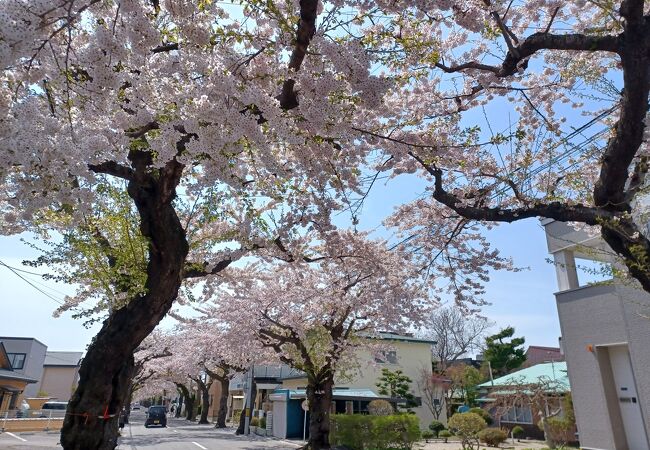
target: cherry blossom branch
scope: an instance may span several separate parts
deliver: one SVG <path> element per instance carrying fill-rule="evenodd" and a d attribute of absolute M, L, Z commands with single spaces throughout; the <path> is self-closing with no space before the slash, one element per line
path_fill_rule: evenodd
<path fill-rule="evenodd" d="M 306 55 L 308 47 L 316 31 L 316 24 L 318 4 L 318 0 L 300 0 L 300 18 L 296 34 L 295 44 L 289 62 L 289 69 L 298 72 Z M 295 90 L 295 80 L 290 78 L 286 80 L 283 84 L 281 93 L 278 99 L 282 108 L 286 110 L 292 109 L 298 106 L 297 94 Z"/>
<path fill-rule="evenodd" d="M 132 169 L 122 165 L 114 161 L 107 161 L 97 164 L 89 164 L 88 167 L 90 170 L 96 173 L 100 173 L 114 176 L 126 180 L 130 180 L 133 178 L 134 172 Z"/>
<path fill-rule="evenodd" d="M 517 47 L 515 52 L 509 50 L 505 58 L 500 66 L 494 66 L 472 61 L 457 65 L 449 66 L 439 62 L 435 66 L 448 73 L 453 73 L 470 69 L 491 72 L 500 78 L 514 75 L 518 70 L 520 63 L 526 64 L 526 59 L 542 50 L 568 50 L 593 52 L 602 51 L 618 53 L 622 52 L 622 35 L 595 36 L 582 34 L 571 34 L 559 35 L 540 32 L 529 36 Z"/>
<path fill-rule="evenodd" d="M 628 170 L 643 140 L 644 122 L 648 109 L 648 96 L 650 92 L 650 30 L 650 16 L 643 22 L 643 2 L 624 1 L 621 6 L 621 14 L 628 20 L 623 37 L 624 43 L 621 53 L 621 60 L 623 71 L 624 90 L 622 94 L 620 114 L 619 119 L 615 126 L 615 131 L 609 141 L 602 157 L 601 171 L 594 190 L 594 201 L 596 205 L 615 209 L 621 211 L 629 211 L 630 207 L 625 200 L 625 186 L 629 177 Z"/>
<path fill-rule="evenodd" d="M 559 202 L 543 203 L 534 201 L 532 206 L 517 208 L 509 208 L 487 207 L 468 205 L 466 201 L 461 199 L 446 191 L 443 186 L 442 170 L 429 164 L 413 153 L 409 152 L 410 156 L 414 158 L 428 173 L 434 177 L 434 188 L 433 197 L 438 201 L 464 217 L 472 220 L 502 222 L 511 222 L 534 217 L 544 217 L 566 222 L 575 221 L 581 222 L 591 225 L 600 225 L 604 219 L 614 219 L 616 214 L 598 207 L 589 207 L 582 205 L 569 205 Z"/>
<path fill-rule="evenodd" d="M 198 278 L 216 274 L 224 270 L 234 262 L 238 260 L 249 252 L 263 248 L 263 246 L 255 244 L 253 244 L 247 247 L 242 247 L 235 251 L 231 252 L 226 256 L 215 264 L 211 264 L 207 262 L 200 263 L 194 262 L 188 262 L 182 274 L 182 279 Z"/>
<path fill-rule="evenodd" d="M 156 47 L 151 49 L 151 53 L 161 53 L 173 51 L 179 49 L 179 44 L 177 43 L 168 43 Z"/>

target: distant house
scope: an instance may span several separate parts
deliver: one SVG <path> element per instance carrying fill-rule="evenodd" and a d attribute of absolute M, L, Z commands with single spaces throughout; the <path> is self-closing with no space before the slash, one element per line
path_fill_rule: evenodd
<path fill-rule="evenodd" d="M 490 412 L 496 425 L 501 428 L 511 429 L 516 426 L 522 427 L 529 438 L 544 439 L 544 434 L 537 424 L 543 415 L 539 408 L 544 408 L 546 416 L 559 411 L 558 418 L 564 414 L 562 398 L 571 391 L 566 362 L 549 362 L 535 365 L 478 385 L 480 396 L 478 400 L 482 407 Z M 570 430 L 571 436 L 576 430 Z"/>
<path fill-rule="evenodd" d="M 256 409 L 266 412 L 272 410 L 272 404 L 269 398 L 270 393 L 281 387 L 283 378 L 285 378 L 296 374 L 300 372 L 283 364 L 276 365 L 255 365 L 253 368 L 253 374 L 256 390 L 256 397 L 254 403 Z M 244 402 L 247 385 L 247 373 L 237 373 L 232 378 L 229 384 L 228 411 L 227 415 L 228 419 L 232 419 L 233 414 L 241 411 L 244 407 Z M 219 401 L 221 394 L 221 384 L 218 382 L 214 382 L 210 390 L 210 403 L 209 416 L 216 420 L 218 413 Z"/>
<path fill-rule="evenodd" d="M 19 408 L 24 397 L 24 393 L 28 386 L 37 383 L 36 379 L 27 376 L 14 369 L 13 365 L 20 367 L 21 356 L 17 361 L 14 353 L 10 357 L 0 337 L 0 413 L 13 409 Z"/>
<path fill-rule="evenodd" d="M 14 372 L 34 381 L 29 384 L 22 393 L 24 398 L 34 398 L 40 393 L 60 401 L 68 401 L 78 382 L 78 372 L 82 356 L 82 352 L 70 352 L 48 351 L 47 346 L 35 338 L 27 337 L 0 337 L 0 342 L 2 342 L 10 363 Z"/>
<path fill-rule="evenodd" d="M 578 274 L 578 267 L 594 268 L 595 262 L 615 268 L 621 263 L 613 257 L 613 253 L 599 236 L 591 236 L 564 223 L 546 219 L 542 221 L 545 229 L 549 253 L 553 254 L 558 282 L 558 291 L 555 295 L 562 335 L 562 343 L 571 380 L 573 399 L 581 446 L 585 449 L 650 450 L 650 299 L 650 295 L 633 284 L 610 280 L 595 284 L 581 278 L 590 272 Z"/>
<path fill-rule="evenodd" d="M 13 371 L 26 377 L 37 381 L 41 380 L 43 374 L 45 357 L 47 349 L 46 345 L 34 338 L 26 337 L 0 337 L 0 340 L 3 344 L 12 365 Z M 28 385 L 23 393 L 24 397 L 36 397 L 38 390 L 38 383 Z"/>
<path fill-rule="evenodd" d="M 369 401 L 387 398 L 378 393 L 377 383 L 384 368 L 394 371 L 399 369 L 412 380 L 411 387 L 419 406 L 411 408 L 420 420 L 420 426 L 425 430 L 433 419 L 432 412 L 421 402 L 423 395 L 418 382 L 424 373 L 431 377 L 431 341 L 403 335 L 381 333 L 381 339 L 391 346 L 392 350 L 387 350 L 380 355 L 374 355 L 364 349 L 359 350 L 358 358 L 360 362 L 358 375 L 352 379 L 338 379 L 335 386 L 331 412 L 343 414 L 367 414 Z M 301 406 L 306 397 L 307 378 L 304 374 L 299 373 L 285 377 L 280 388 L 269 395 L 272 405 L 272 428 L 274 436 L 283 438 L 302 437 L 304 421 L 309 420 L 308 413 Z M 446 423 L 444 412 L 439 420 Z"/>
<path fill-rule="evenodd" d="M 459 358 L 453 361 L 447 362 L 447 367 L 452 367 L 461 365 L 465 365 L 473 367 L 480 370 L 484 362 L 482 355 L 477 355 L 477 358 L 466 357 L 468 358 Z"/>
<path fill-rule="evenodd" d="M 78 373 L 83 353 L 79 352 L 71 352 L 47 351 L 43 365 L 43 374 L 40 382 L 38 385 L 38 390 L 48 394 L 46 395 L 59 401 L 68 401 L 76 388 L 78 381 Z"/>
<path fill-rule="evenodd" d="M 564 361 L 564 356 L 559 347 L 552 347 L 538 346 L 530 345 L 526 352 L 526 360 L 522 366 L 524 368 L 547 362 L 557 362 Z"/>

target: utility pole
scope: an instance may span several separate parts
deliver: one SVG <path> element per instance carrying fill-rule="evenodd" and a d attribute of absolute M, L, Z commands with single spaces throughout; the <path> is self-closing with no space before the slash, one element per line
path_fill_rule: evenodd
<path fill-rule="evenodd" d="M 244 431 L 245 436 L 250 434 L 250 422 L 252 403 L 252 393 L 254 365 L 251 365 L 247 375 L 246 390 L 245 414 Z"/>

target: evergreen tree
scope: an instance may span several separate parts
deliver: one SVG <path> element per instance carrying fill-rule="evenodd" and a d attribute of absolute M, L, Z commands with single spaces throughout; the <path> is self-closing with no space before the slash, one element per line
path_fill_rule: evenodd
<path fill-rule="evenodd" d="M 512 326 L 503 329 L 496 334 L 486 338 L 486 349 L 484 353 L 485 360 L 490 363 L 493 374 L 499 376 L 504 375 L 519 367 L 525 362 L 526 358 L 523 347 L 526 338 L 520 337 L 513 337 L 515 330 Z"/>
<path fill-rule="evenodd" d="M 394 371 L 384 368 L 382 371 L 382 375 L 376 385 L 379 389 L 379 394 L 389 396 L 394 399 L 395 398 L 406 399 L 406 409 L 416 406 L 415 398 L 411 391 L 410 385 L 412 382 L 411 378 L 406 375 L 399 369 Z M 395 409 L 397 410 L 397 405 L 395 405 Z"/>

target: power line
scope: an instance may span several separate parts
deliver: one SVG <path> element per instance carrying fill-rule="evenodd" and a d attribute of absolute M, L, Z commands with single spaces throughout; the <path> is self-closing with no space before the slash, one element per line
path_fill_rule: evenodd
<path fill-rule="evenodd" d="M 62 306 L 63 306 L 65 302 L 58 299 L 49 293 L 38 287 L 36 284 L 19 273 L 20 269 L 16 269 L 10 266 L 1 260 L 0 261 L 0 265 L 5 267 L 13 273 L 32 287 L 53 301 Z"/>

